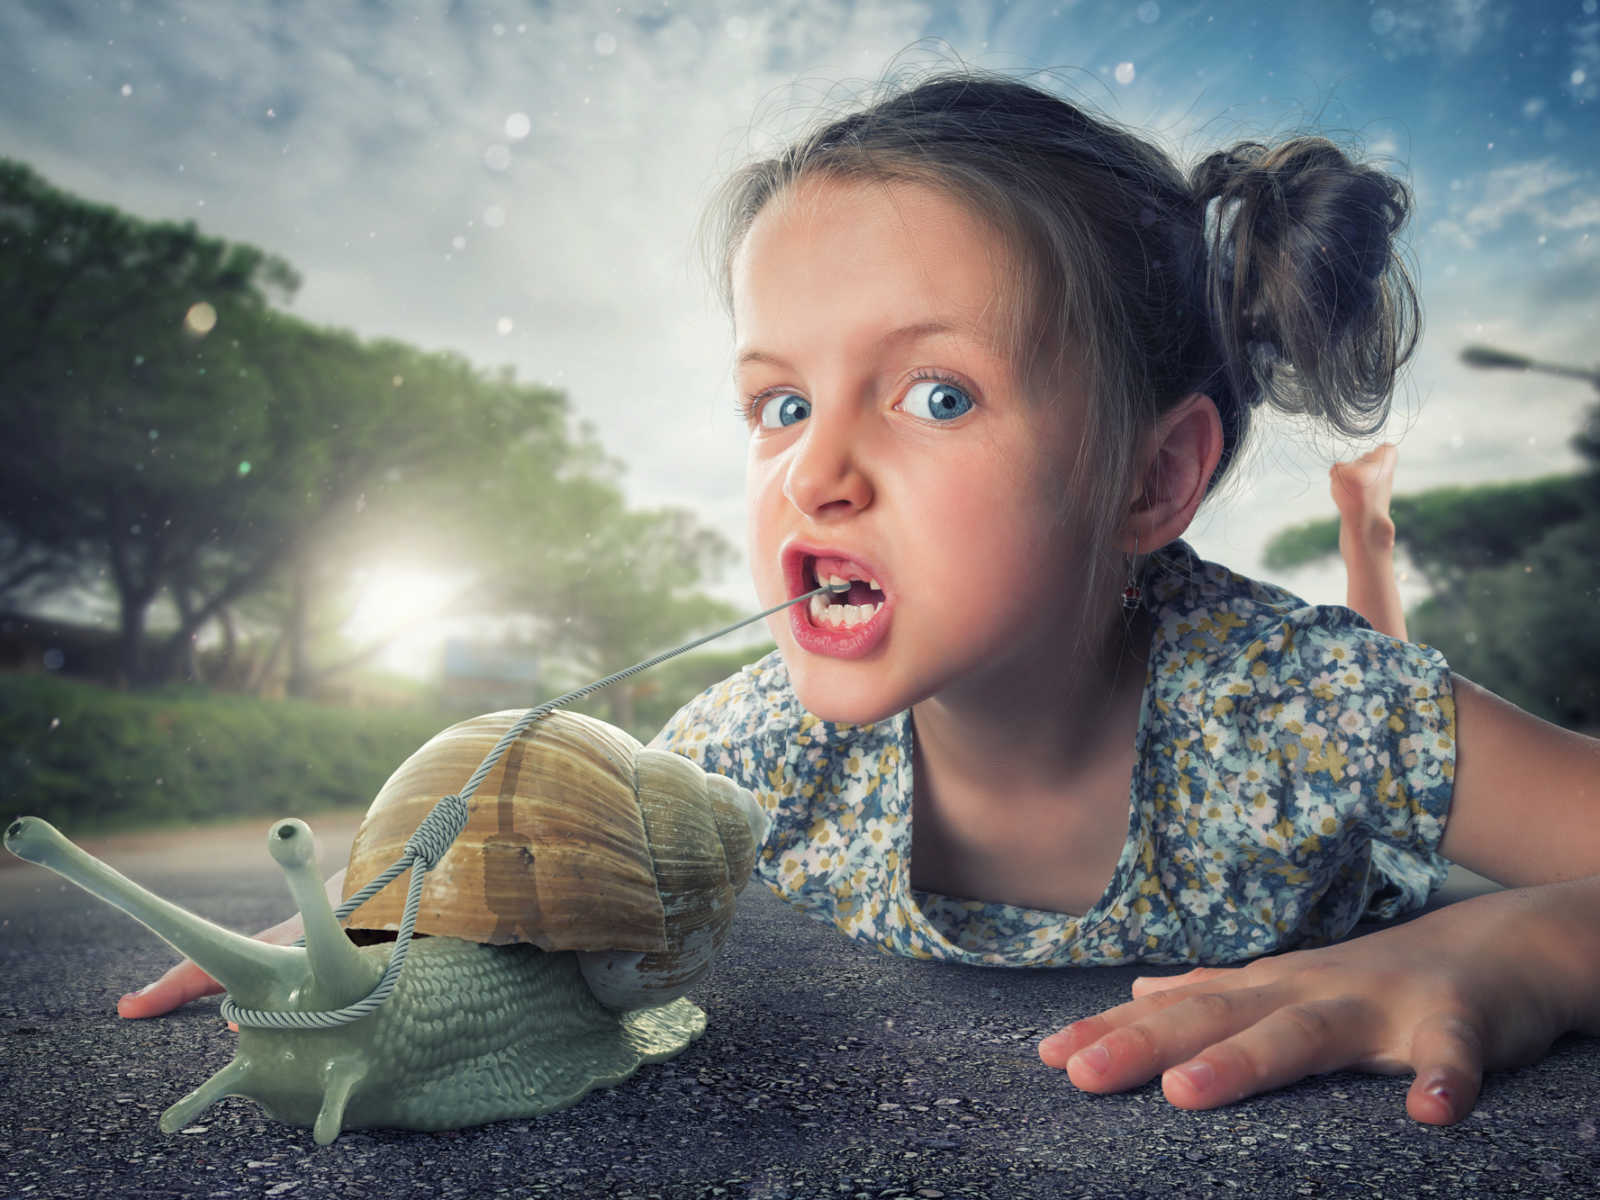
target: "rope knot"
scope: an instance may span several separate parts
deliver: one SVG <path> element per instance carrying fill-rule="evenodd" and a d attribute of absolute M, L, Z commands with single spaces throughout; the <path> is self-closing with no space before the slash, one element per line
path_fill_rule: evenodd
<path fill-rule="evenodd" d="M 413 858 L 415 866 L 425 871 L 433 869 L 468 821 L 469 809 L 466 801 L 458 794 L 443 796 L 420 824 L 405 845 L 405 853 Z"/>

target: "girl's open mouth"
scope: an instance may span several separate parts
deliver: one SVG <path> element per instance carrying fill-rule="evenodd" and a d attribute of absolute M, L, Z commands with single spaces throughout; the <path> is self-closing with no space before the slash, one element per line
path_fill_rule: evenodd
<path fill-rule="evenodd" d="M 814 582 L 810 586 L 831 585 L 836 589 L 834 595 L 813 595 L 809 605 L 809 615 L 813 624 L 820 626 L 826 625 L 835 628 L 853 628 L 871 619 L 881 608 L 885 598 L 877 579 L 858 579 L 833 571 L 819 575 L 815 564 L 820 560 L 812 559 L 806 564 Z M 841 593 L 836 590 L 841 584 L 848 585 L 848 591 Z"/>
<path fill-rule="evenodd" d="M 880 641 L 888 627 L 889 597 L 869 568 L 847 559 L 806 555 L 801 562 L 801 589 L 807 591 L 824 585 L 847 585 L 847 590 L 813 596 L 807 605 L 791 608 L 791 629 L 801 649 L 834 657 L 856 658 L 866 654 Z"/>

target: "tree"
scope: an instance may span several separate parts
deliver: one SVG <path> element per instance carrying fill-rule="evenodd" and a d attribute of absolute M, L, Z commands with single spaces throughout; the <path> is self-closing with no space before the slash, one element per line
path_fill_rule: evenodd
<path fill-rule="evenodd" d="M 558 392 L 517 381 L 512 371 L 483 372 L 454 355 L 427 353 L 392 341 L 363 345 L 347 335 L 301 330 L 299 347 L 291 346 L 265 369 L 280 405 L 288 404 L 312 424 L 313 434 L 298 442 L 295 488 L 305 499 L 288 538 L 284 633 L 290 694 L 308 694 L 332 675 L 356 665 L 382 647 L 380 642 L 350 651 L 326 646 L 321 662 L 314 662 L 315 622 L 348 569 L 405 544 L 410 554 L 469 567 L 459 548 L 472 543 L 463 528 L 476 517 L 479 480 L 497 477 L 508 457 L 518 450 L 546 462 L 559 462 L 569 454 L 566 401 Z"/>
<path fill-rule="evenodd" d="M 736 618 L 735 608 L 705 595 L 698 589 L 735 559 L 735 550 L 724 538 L 681 509 L 629 510 L 619 484 L 620 468 L 587 438 L 570 462 L 557 466 L 529 445 L 481 488 L 476 557 L 485 567 L 476 592 L 487 610 L 521 612 L 539 623 L 538 641 L 548 656 L 582 682 L 616 671 Z M 655 730 L 639 730 L 634 698 L 651 691 L 648 676 L 612 685 L 594 699 L 614 724 L 648 735 Z"/>
<path fill-rule="evenodd" d="M 173 497 L 237 487 L 217 477 L 210 449 L 197 460 L 190 450 L 231 433 L 215 409 L 202 403 L 224 378 L 232 390 L 250 392 L 234 344 L 202 336 L 220 316 L 233 323 L 260 316 L 270 295 L 291 295 L 298 281 L 287 264 L 256 249 L 204 237 L 191 225 L 146 222 L 55 190 L 22 164 L 0 159 L 0 298 L 8 317 L 0 326 L 0 396 L 9 435 L 0 445 L 0 521 L 8 575 L 25 578 L 29 569 L 54 586 L 80 581 L 91 565 L 108 572 L 121 600 L 123 659 L 136 675 L 146 613 L 164 580 L 175 536 Z"/>
<path fill-rule="evenodd" d="M 329 635 L 342 576 L 393 547 L 477 575 L 472 604 L 523 603 L 562 644 L 567 662 L 614 664 L 641 644 L 652 650 L 727 610 L 693 591 L 702 575 L 729 556 L 727 545 L 680 512 L 630 513 L 617 484 L 617 470 L 590 436 L 573 437 L 564 396 L 451 356 L 311 325 L 268 304 L 292 293 L 297 279 L 287 264 L 256 249 L 202 236 L 193 227 L 146 222 L 58 192 L 20 164 L 0 161 L 0 297 L 19 318 L 0 327 L 0 409 L 9 433 L 0 448 L 0 595 L 105 582 L 118 597 L 122 676 L 131 685 L 192 673 L 196 636 L 214 621 L 231 648 L 242 610 L 281 628 L 271 658 L 286 664 L 290 693 L 308 694 L 380 646 L 339 646 Z M 152 648 L 150 613 L 159 600 L 170 603 L 172 628 Z"/>
<path fill-rule="evenodd" d="M 131 683 L 160 681 L 180 668 L 199 629 L 292 566 L 303 574 L 315 540 L 359 495 L 432 472 L 449 474 L 535 430 L 558 443 L 564 439 L 565 406 L 558 394 L 478 371 L 456 357 L 315 327 L 268 306 L 268 296 L 288 297 L 297 279 L 287 264 L 256 249 L 202 236 L 191 226 L 148 222 L 58 192 L 21 164 L 0 161 L 0 300 L 17 319 L 0 325 L 0 399 L 9 432 L 0 449 L 0 582 L 12 596 L 104 575 L 119 599 L 122 675 Z M 177 627 L 153 654 L 146 645 L 150 608 L 163 595 L 172 603 Z M 293 627 L 288 644 L 296 686 L 306 679 L 303 629 Z"/>
<path fill-rule="evenodd" d="M 1600 624 L 1593 615 L 1600 604 L 1600 571 L 1594 560 L 1600 541 L 1600 519 L 1567 523 L 1530 542 L 1515 561 L 1469 573 L 1461 589 L 1424 600 L 1409 618 L 1415 638 L 1440 647 L 1455 670 L 1525 708 L 1572 728 L 1590 731 L 1600 726 Z"/>

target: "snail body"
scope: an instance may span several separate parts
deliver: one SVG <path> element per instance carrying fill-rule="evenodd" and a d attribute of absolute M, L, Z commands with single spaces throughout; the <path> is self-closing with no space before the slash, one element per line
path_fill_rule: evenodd
<path fill-rule="evenodd" d="M 530 727 L 484 779 L 462 834 L 428 874 L 414 939 L 393 994 L 371 1015 L 331 1029 L 240 1028 L 236 1058 L 161 1116 L 161 1129 L 172 1133 L 224 1095 L 249 1096 L 280 1120 L 313 1127 L 317 1143 L 328 1144 L 342 1129 L 377 1126 L 437 1130 L 550 1112 L 678 1053 L 705 1030 L 705 1014 L 682 994 L 709 971 L 765 831 L 765 818 L 751 794 L 677 756 L 645 749 L 623 731 L 590 718 L 555 711 Z M 306 931 L 305 948 L 275 947 L 222 929 L 154 896 L 82 851 L 42 820 L 21 817 L 6 831 L 5 845 L 127 911 L 224 984 L 239 1006 L 273 1013 L 337 1010 L 367 995 L 383 972 L 391 944 L 355 945 L 339 926 L 317 877 L 312 832 L 298 819 L 273 823 L 267 841 L 300 908 Z M 520 713 L 478 717 L 445 730 L 407 759 L 380 792 L 355 839 L 346 878 L 347 896 L 389 865 L 433 801 L 460 785 Z M 351 928 L 397 928 L 404 876 L 357 910 Z"/>
<path fill-rule="evenodd" d="M 621 1083 L 642 1064 L 670 1059 L 703 1033 L 707 1023 L 703 1011 L 683 997 L 649 1009 L 617 1013 L 602 1006 L 588 990 L 572 953 L 548 953 L 526 945 L 493 947 L 446 936 L 414 941 L 394 994 L 370 1017 L 332 1029 L 266 1029 L 241 1026 L 235 1059 L 161 1116 L 160 1126 L 169 1134 L 186 1126 L 211 1103 L 225 1095 L 246 1095 L 282 1122 L 313 1127 L 317 1143 L 329 1144 L 342 1129 L 377 1127 L 438 1130 L 539 1115 L 572 1104 L 592 1089 Z M 382 943 L 358 948 L 376 982 L 391 946 Z M 287 1010 L 316 1011 L 318 1004 L 290 1004 Z"/>

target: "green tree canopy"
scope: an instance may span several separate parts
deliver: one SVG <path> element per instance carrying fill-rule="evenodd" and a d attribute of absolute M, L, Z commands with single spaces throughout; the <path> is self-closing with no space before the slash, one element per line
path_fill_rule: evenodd
<path fill-rule="evenodd" d="M 297 284 L 291 267 L 264 252 L 201 235 L 193 227 L 147 222 L 58 192 L 21 164 L 0 162 L 0 297 L 21 319 L 0 327 L 0 398 L 9 434 L 0 444 L 0 580 L 14 596 L 45 586 L 110 586 L 120 609 L 122 675 L 131 683 L 158 682 L 181 672 L 201 628 L 244 611 L 277 625 L 291 691 L 302 694 L 373 649 L 331 644 L 342 577 L 388 547 L 473 577 L 472 611 L 515 604 L 537 617 L 571 663 L 615 663 L 643 643 L 656 650 L 723 612 L 694 589 L 730 550 L 685 514 L 628 510 L 611 464 L 590 437 L 574 437 L 564 396 L 453 356 L 313 325 L 272 306 Z M 147 627 L 157 599 L 169 601 L 176 625 L 152 653 Z"/>
<path fill-rule="evenodd" d="M 1584 518 L 1597 507 L 1597 478 L 1592 472 L 1512 483 L 1440 488 L 1409 496 L 1395 496 L 1391 505 L 1398 544 L 1403 545 L 1414 564 L 1436 588 L 1458 583 L 1466 573 L 1519 561 L 1528 546 L 1530 531 L 1553 529 Z M 1281 570 L 1306 564 L 1338 553 L 1338 518 L 1311 521 L 1280 531 L 1268 544 L 1263 558 L 1268 569 Z"/>
<path fill-rule="evenodd" d="M 193 361 L 198 346 L 183 333 L 185 316 L 196 302 L 208 301 L 237 311 L 260 310 L 271 296 L 288 298 L 299 282 L 287 264 L 252 247 L 234 246 L 200 235 L 192 224 L 150 223 L 60 192 L 21 163 L 0 158 L 0 301 L 7 318 L 0 324 L 0 399 L 9 429 L 0 452 L 0 598 L 81 582 L 99 566 L 87 547 L 102 540 L 85 528 L 81 506 L 72 502 L 86 465 L 101 459 L 117 438 L 109 429 L 129 388 L 184 390 L 215 354 Z M 149 430 L 171 425 L 155 412 L 129 465 L 155 452 Z"/>
<path fill-rule="evenodd" d="M 487 566 L 480 589 L 482 602 L 495 610 L 527 613 L 541 622 L 541 644 L 550 656 L 583 681 L 618 670 L 737 617 L 733 607 L 704 595 L 700 588 L 734 559 L 734 549 L 724 538 L 681 509 L 629 510 L 615 479 L 617 469 L 591 441 L 577 463 L 556 471 L 565 487 L 551 488 L 551 467 L 533 447 L 516 456 L 479 491 L 476 558 Z M 614 723 L 639 732 L 634 700 L 650 691 L 647 680 L 621 682 L 596 695 L 596 705 Z M 515 499 L 538 496 L 534 504 Z"/>

